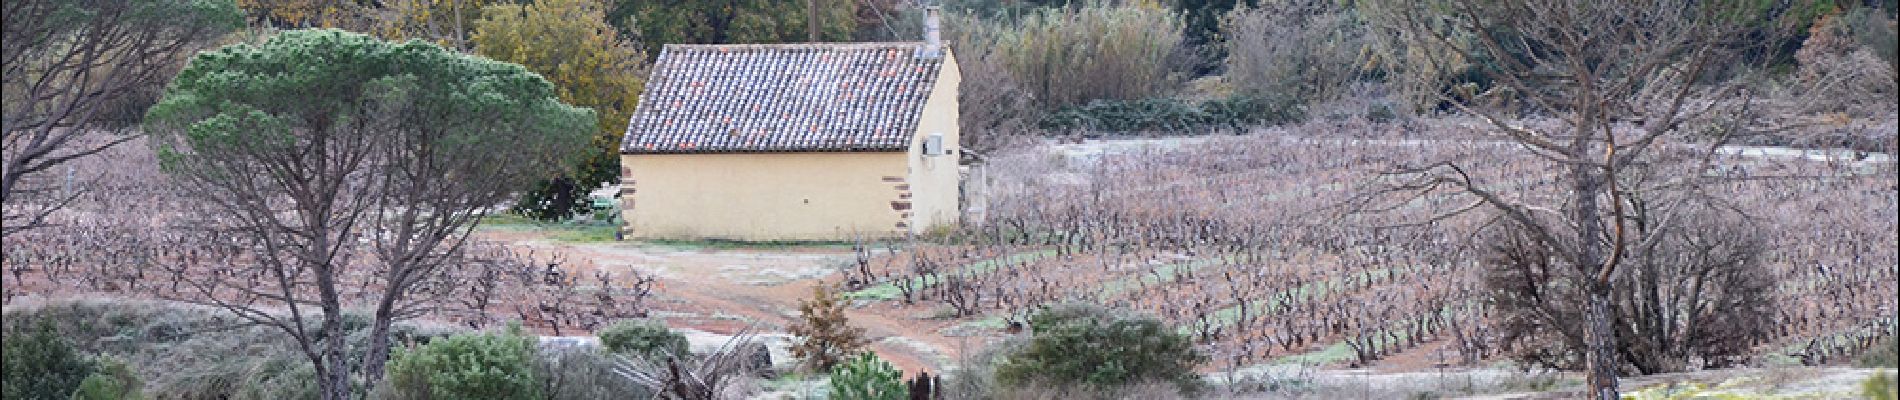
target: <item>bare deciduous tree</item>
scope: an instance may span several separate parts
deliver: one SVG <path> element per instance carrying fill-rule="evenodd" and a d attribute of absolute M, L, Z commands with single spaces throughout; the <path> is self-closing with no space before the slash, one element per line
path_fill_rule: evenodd
<path fill-rule="evenodd" d="M 0 118 L 0 132 L 4 132 L 3 170 L 0 174 L 0 202 L 5 204 L 3 236 L 42 225 L 47 216 L 75 198 L 79 192 L 54 193 L 52 169 L 68 161 L 100 152 L 137 136 L 101 134 L 130 126 L 186 58 L 207 43 L 241 26 L 241 16 L 233 2 L 166 0 L 8 0 L 4 6 L 4 40 L 0 42 L 0 59 L 3 63 L 4 114 Z"/>
<path fill-rule="evenodd" d="M 1761 262 L 1769 247 L 1762 226 L 1711 198 L 1681 201 L 1652 202 L 1663 209 L 1633 207 L 1634 225 L 1625 266 L 1616 273 L 1612 322 L 1620 342 L 1621 367 L 1647 374 L 1730 366 L 1748 359 L 1756 347 L 1774 335 L 1777 273 Z M 1534 241 L 1517 225 L 1505 222 L 1486 240 L 1493 253 L 1487 257 L 1485 279 L 1498 309 L 1503 340 L 1523 362 L 1557 368 L 1576 368 L 1582 364 L 1582 307 L 1574 301 L 1581 287 L 1575 268 L 1550 255 L 1550 247 Z"/>
<path fill-rule="evenodd" d="M 1444 215 L 1488 208 L 1523 230 L 1529 239 L 1550 249 L 1549 256 L 1575 268 L 1583 304 L 1585 361 L 1591 399 L 1617 399 L 1618 347 L 1613 317 L 1613 278 L 1632 247 L 1630 197 L 1705 182 L 1701 169 L 1663 178 L 1631 171 L 1658 161 L 1653 155 L 1670 142 L 1689 138 L 1690 127 L 1707 126 L 1716 145 L 1748 128 L 1748 62 L 1773 58 L 1762 55 L 1780 33 L 1777 19 L 1787 5 L 1745 1 L 1674 2 L 1630 1 L 1528 1 L 1446 0 L 1441 1 L 1382 3 L 1385 26 L 1419 49 L 1425 69 L 1443 71 L 1462 64 L 1490 79 L 1491 88 L 1467 83 L 1441 95 L 1451 105 L 1486 122 L 1491 133 L 1548 162 L 1549 195 L 1515 192 L 1473 179 L 1467 169 L 1484 167 L 1447 161 L 1399 168 L 1388 193 L 1462 193 L 1473 200 Z M 1526 109 L 1554 116 L 1555 122 L 1538 125 L 1512 111 Z M 1407 204 L 1418 197 L 1402 197 L 1398 202 Z"/>

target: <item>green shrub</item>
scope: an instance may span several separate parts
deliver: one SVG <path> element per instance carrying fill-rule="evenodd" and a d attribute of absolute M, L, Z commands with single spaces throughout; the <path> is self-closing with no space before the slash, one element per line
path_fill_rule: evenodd
<path fill-rule="evenodd" d="M 1105 100 L 1092 101 L 1084 105 L 1062 108 L 1045 117 L 1039 124 L 1042 129 L 1124 132 L 1151 131 L 1183 131 L 1206 124 L 1211 118 L 1204 111 L 1183 100 L 1162 98 L 1121 101 Z"/>
<path fill-rule="evenodd" d="M 3 370 L 0 374 L 0 399 L 64 399 L 69 397 L 96 368 L 95 362 L 74 349 L 72 344 L 64 340 L 48 320 L 42 318 L 30 328 L 8 329 L 0 346 L 0 357 Z M 12 327 L 25 321 L 16 318 L 6 326 Z"/>
<path fill-rule="evenodd" d="M 535 373 L 543 380 L 544 392 L 549 400 L 640 399 L 652 398 L 652 390 L 614 372 L 616 357 L 597 348 L 585 347 L 570 347 L 566 348 L 541 348 Z"/>
<path fill-rule="evenodd" d="M 1278 124 L 1298 121 L 1304 117 L 1304 111 L 1287 97 L 1276 97 L 1261 95 L 1237 95 L 1224 98 L 1211 99 L 1195 105 L 1185 100 L 1168 98 L 1121 101 L 1115 100 L 1097 100 L 1082 106 L 1063 108 L 1044 117 L 1038 124 L 1040 128 L 1054 130 L 1122 132 L 1182 132 L 1212 128 L 1237 128 L 1261 124 Z"/>
<path fill-rule="evenodd" d="M 1084 386 L 1098 388 L 1117 387 L 1148 382 L 1167 382 L 1184 392 L 1193 392 L 1200 387 L 1199 377 L 1192 369 L 1205 359 L 1184 334 L 1152 317 L 1127 316 L 1095 306 L 1075 304 L 1054 307 L 1030 318 L 1033 334 L 1025 347 L 1005 357 L 996 370 L 998 381 L 1006 386 L 1041 384 Z"/>
<path fill-rule="evenodd" d="M 259 325 L 233 327 L 235 320 L 224 310 L 180 303 L 106 298 L 78 298 L 10 305 L 4 314 L 8 326 L 32 326 L 34 320 L 53 324 L 63 339 L 69 340 L 75 351 L 120 359 L 142 382 L 141 391 L 151 398 L 186 399 L 212 398 L 242 400 L 316 398 L 314 369 L 277 329 Z"/>
<path fill-rule="evenodd" d="M 602 329 L 597 335 L 603 347 L 614 353 L 628 354 L 658 360 L 668 356 L 683 357 L 689 353 L 689 344 L 684 336 L 673 331 L 658 321 L 638 319 L 619 321 Z"/>
<path fill-rule="evenodd" d="M 1895 400 L 1900 397 L 1900 381 L 1896 381 L 1892 373 L 1884 371 L 1878 371 L 1862 383 L 1862 393 L 1864 397 L 1870 400 Z"/>
<path fill-rule="evenodd" d="M 1378 101 L 1367 105 L 1364 116 L 1368 121 L 1376 123 L 1388 123 L 1398 119 L 1399 115 L 1391 102 Z"/>
<path fill-rule="evenodd" d="M 316 382 L 317 377 L 313 366 L 298 355 L 283 351 L 277 351 L 270 354 L 263 354 L 251 359 L 233 359 L 229 364 L 218 364 L 210 374 L 212 378 L 229 379 L 229 387 L 200 384 L 200 388 L 217 388 L 223 390 L 202 392 L 198 394 L 185 390 L 194 386 L 178 385 L 163 391 L 152 391 L 156 393 L 176 394 L 162 398 L 223 398 L 228 395 L 230 399 L 308 399 L 320 397 Z"/>
<path fill-rule="evenodd" d="M 389 361 L 382 389 L 384 397 L 395 399 L 537 399 L 542 397 L 542 383 L 535 373 L 536 354 L 534 339 L 523 335 L 517 325 L 506 332 L 455 335 L 398 352 Z"/>
<path fill-rule="evenodd" d="M 317 399 L 315 368 L 278 328 L 246 323 L 222 309 L 176 302 L 99 297 L 14 302 L 4 312 L 7 329 L 31 327 L 43 320 L 53 325 L 59 336 L 70 343 L 75 352 L 120 359 L 141 382 L 141 392 L 150 399 L 219 399 L 244 400 Z M 406 322 L 392 326 L 392 341 L 399 343 L 423 342 L 432 337 L 443 337 L 462 328 Z M 345 319 L 351 348 L 360 351 L 367 341 L 368 317 L 352 314 Z"/>
<path fill-rule="evenodd" d="M 830 375 L 830 398 L 835 399 L 870 400 L 900 400 L 907 397 L 909 391 L 902 378 L 902 372 L 898 370 L 872 353 L 866 352 L 834 367 Z"/>
<path fill-rule="evenodd" d="M 1287 95 L 1264 94 L 1241 94 L 1208 100 L 1200 104 L 1200 108 L 1209 116 L 1211 124 L 1222 124 L 1234 127 L 1241 127 L 1247 125 L 1275 125 L 1298 122 L 1306 118 L 1305 108 L 1294 98 Z"/>
<path fill-rule="evenodd" d="M 1900 365 L 1900 342 L 1896 341 L 1895 336 L 1889 336 L 1883 341 L 1879 342 L 1860 356 L 1857 362 L 1861 367 L 1876 368 L 1894 368 Z"/>
<path fill-rule="evenodd" d="M 1015 336 L 975 351 L 962 353 L 956 360 L 954 372 L 943 377 L 937 388 L 946 400 L 977 400 L 1002 398 L 1000 395 L 1004 390 L 996 378 L 996 368 L 1006 356 L 1019 352 L 1027 343 L 1026 337 Z"/>
<path fill-rule="evenodd" d="M 133 372 L 122 362 L 109 358 L 102 358 L 99 362 L 97 371 L 83 380 L 70 398 L 74 400 L 128 400 L 145 398 L 140 391 L 142 384 Z"/>

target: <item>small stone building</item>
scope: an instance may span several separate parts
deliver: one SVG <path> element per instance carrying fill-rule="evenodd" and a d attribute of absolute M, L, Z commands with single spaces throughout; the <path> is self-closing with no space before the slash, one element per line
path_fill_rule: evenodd
<path fill-rule="evenodd" d="M 623 139 L 621 197 L 625 237 L 643 239 L 722 239 L 752 241 L 844 240 L 898 236 L 958 222 L 958 86 L 961 79 L 953 56 L 934 42 L 705 45 L 666 45 L 657 61 Z"/>

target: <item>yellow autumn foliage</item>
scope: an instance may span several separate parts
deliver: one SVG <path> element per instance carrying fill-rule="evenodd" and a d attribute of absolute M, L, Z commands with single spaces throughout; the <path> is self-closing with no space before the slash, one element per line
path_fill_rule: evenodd
<path fill-rule="evenodd" d="M 374 34 L 385 39 L 396 40 L 418 39 L 432 42 L 449 48 L 467 51 L 470 45 L 469 40 L 470 33 L 487 6 L 498 3 L 498 0 L 385 0 L 372 29 Z"/>
<path fill-rule="evenodd" d="M 619 36 L 605 20 L 605 6 L 596 0 L 539 0 L 527 5 L 499 4 L 484 8 L 480 20 L 475 22 L 472 40 L 475 53 L 494 59 L 516 63 L 544 76 L 556 86 L 560 98 L 567 103 L 594 109 L 599 118 L 593 151 L 578 172 L 583 183 L 596 184 L 618 175 L 617 150 L 621 135 L 638 99 L 646 69 L 645 56 L 636 45 Z"/>
<path fill-rule="evenodd" d="M 237 5 L 248 14 L 251 23 L 288 29 L 293 28 L 334 28 L 352 30 L 360 30 L 368 25 L 373 7 L 362 4 L 356 0 L 236 0 Z"/>

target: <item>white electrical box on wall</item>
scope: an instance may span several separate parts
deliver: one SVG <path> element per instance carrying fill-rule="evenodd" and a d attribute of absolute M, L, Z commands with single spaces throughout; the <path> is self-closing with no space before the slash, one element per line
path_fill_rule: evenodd
<path fill-rule="evenodd" d="M 923 154 L 929 156 L 937 156 L 946 154 L 945 153 L 942 133 L 930 133 L 926 138 L 923 144 Z"/>

